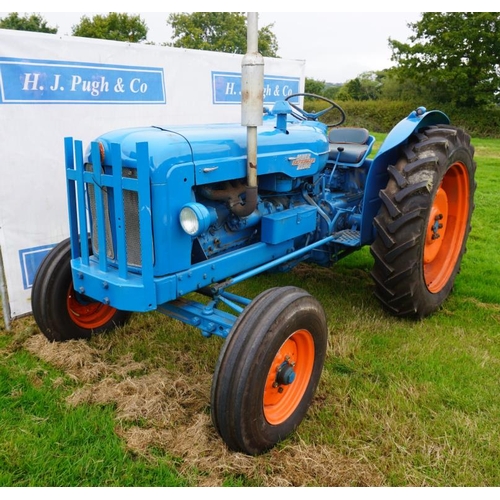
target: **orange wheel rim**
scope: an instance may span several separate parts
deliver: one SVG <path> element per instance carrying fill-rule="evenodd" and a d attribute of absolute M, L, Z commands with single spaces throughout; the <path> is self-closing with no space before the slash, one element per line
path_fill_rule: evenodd
<path fill-rule="evenodd" d="M 456 266 L 460 253 L 467 228 L 469 209 L 469 176 L 466 166 L 460 162 L 456 162 L 449 168 L 444 177 L 434 199 L 426 232 L 423 256 L 424 268 L 424 278 L 428 290 L 433 293 L 439 293 L 448 282 Z"/>
<path fill-rule="evenodd" d="M 276 425 L 280 424 L 287 420 L 300 403 L 309 383 L 313 369 L 314 361 L 314 339 L 309 331 L 301 329 L 293 333 L 282 345 L 272 362 L 266 381 L 263 400 L 264 415 L 269 424 Z"/>
<path fill-rule="evenodd" d="M 111 320 L 117 310 L 112 307 L 90 299 L 75 292 L 72 285 L 71 285 L 68 291 L 67 298 L 67 307 L 71 320 L 79 327 L 86 329 L 96 329 L 101 327 Z"/>

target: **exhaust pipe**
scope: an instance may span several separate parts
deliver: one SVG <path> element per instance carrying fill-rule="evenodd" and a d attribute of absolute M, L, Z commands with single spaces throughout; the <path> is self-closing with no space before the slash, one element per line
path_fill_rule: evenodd
<path fill-rule="evenodd" d="M 262 125 L 263 119 L 264 62 L 263 56 L 258 51 L 258 13 L 249 13 L 247 15 L 247 51 L 242 61 L 242 78 L 241 82 L 242 98 L 242 106 L 241 125 L 247 127 L 247 176 L 246 199 L 245 204 L 233 206 L 232 210 L 237 216 L 242 217 L 249 216 L 257 207 L 257 127 Z"/>

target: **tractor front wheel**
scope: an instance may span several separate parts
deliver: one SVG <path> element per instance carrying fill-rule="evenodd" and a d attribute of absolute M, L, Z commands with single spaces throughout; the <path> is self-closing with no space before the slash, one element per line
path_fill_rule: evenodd
<path fill-rule="evenodd" d="M 375 260 L 372 273 L 375 283 L 377 296 L 389 311 L 398 316 L 422 318 L 436 311 L 450 294 L 465 250 L 474 206 L 473 199 L 476 184 L 474 178 L 476 166 L 473 160 L 474 150 L 470 143 L 470 137 L 461 129 L 446 124 L 428 128 L 412 136 L 407 144 L 402 147 L 399 160 L 388 168 L 390 177 L 387 187 L 381 191 L 382 206 L 374 222 L 378 234 L 370 250 Z"/>
<path fill-rule="evenodd" d="M 214 375 L 211 396 L 212 420 L 220 435 L 231 450 L 256 455 L 264 452 L 289 435 L 302 421 L 311 403 L 320 378 L 326 354 L 327 342 L 327 328 L 325 314 L 319 302 L 303 290 L 295 287 L 272 288 L 262 293 L 247 306 L 234 325 L 221 351 Z"/>
<path fill-rule="evenodd" d="M 65 341 L 75 339 L 90 338 L 92 333 L 97 333 L 112 329 L 125 323 L 132 313 L 121 311 L 85 296 L 74 290 L 70 266 L 71 254 L 70 240 L 66 239 L 53 248 L 42 262 L 37 272 L 32 289 L 32 309 L 35 321 L 42 332 L 50 341 Z"/>

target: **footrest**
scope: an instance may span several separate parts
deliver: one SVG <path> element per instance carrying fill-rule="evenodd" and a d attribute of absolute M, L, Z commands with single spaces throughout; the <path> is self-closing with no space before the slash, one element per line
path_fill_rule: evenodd
<path fill-rule="evenodd" d="M 343 244 L 349 246 L 359 246 L 360 242 L 360 232 L 356 230 L 346 229 L 333 234 L 333 242 Z"/>

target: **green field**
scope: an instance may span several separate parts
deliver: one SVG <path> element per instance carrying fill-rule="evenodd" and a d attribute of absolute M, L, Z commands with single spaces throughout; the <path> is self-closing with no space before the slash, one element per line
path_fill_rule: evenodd
<path fill-rule="evenodd" d="M 294 434 L 264 456 L 252 457 L 227 451 L 210 422 L 210 384 L 222 340 L 217 338 L 204 339 L 198 331 L 157 313 L 134 315 L 128 326 L 88 341 L 48 344 L 30 317 L 14 321 L 11 331 L 0 330 L 0 486 L 487 486 L 500 486 L 500 140 L 473 139 L 477 161 L 475 208 L 467 252 L 453 292 L 441 310 L 425 320 L 417 322 L 393 318 L 384 312 L 374 297 L 371 276 L 372 259 L 367 247 L 328 269 L 301 265 L 288 274 L 265 274 L 238 286 L 235 292 L 251 297 L 272 286 L 295 285 L 310 291 L 323 304 L 328 318 L 329 348 L 319 389 L 305 420 Z"/>

